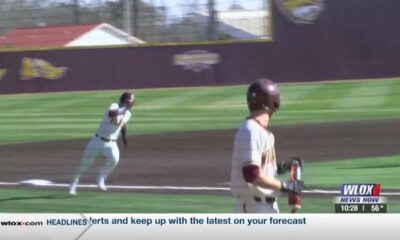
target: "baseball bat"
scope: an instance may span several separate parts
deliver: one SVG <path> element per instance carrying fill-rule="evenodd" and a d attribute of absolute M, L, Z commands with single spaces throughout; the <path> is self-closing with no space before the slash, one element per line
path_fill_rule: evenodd
<path fill-rule="evenodd" d="M 297 193 L 289 193 L 288 196 L 288 200 L 289 208 L 291 209 L 291 213 L 297 213 L 300 211 L 301 207 L 301 194 Z M 295 181 L 293 180 L 301 181 L 302 168 L 301 167 L 298 161 L 294 161 L 291 166 L 290 170 L 291 180 Z"/>

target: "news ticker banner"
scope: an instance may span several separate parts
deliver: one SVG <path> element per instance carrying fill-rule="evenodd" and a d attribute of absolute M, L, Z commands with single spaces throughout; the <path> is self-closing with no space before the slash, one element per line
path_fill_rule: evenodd
<path fill-rule="evenodd" d="M 231 239 L 272 239 L 276 240 L 285 239 L 304 239 L 305 235 L 309 239 L 347 239 L 354 238 L 366 240 L 373 239 L 398 240 L 398 229 L 400 221 L 400 214 L 6 214 L 2 213 L 0 217 L 0 239 L 13 240 L 95 240 L 138 239 L 142 240 L 151 239 Z"/>

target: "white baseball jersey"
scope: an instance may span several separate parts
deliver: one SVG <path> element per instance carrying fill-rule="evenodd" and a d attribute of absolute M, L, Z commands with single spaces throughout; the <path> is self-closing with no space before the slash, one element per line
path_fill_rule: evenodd
<path fill-rule="evenodd" d="M 263 173 L 270 177 L 275 177 L 277 173 L 275 150 L 274 145 L 275 139 L 273 134 L 267 130 L 254 120 L 248 119 L 239 128 L 235 136 L 231 174 L 231 190 L 233 195 L 237 197 L 240 196 L 276 196 L 280 193 L 273 190 L 259 187 L 245 181 L 243 176 L 242 169 L 244 166 L 251 165 L 257 165 Z"/>
<path fill-rule="evenodd" d="M 104 115 L 101 123 L 96 133 L 101 137 L 106 138 L 112 140 L 116 140 L 118 137 L 121 130 L 122 126 L 128 123 L 131 117 L 131 113 L 129 110 L 125 109 L 120 109 L 118 104 L 117 103 L 113 103 L 109 108 Z M 117 111 L 115 110 L 119 110 L 117 118 L 117 123 L 119 124 L 112 123 L 110 117 L 108 116 L 108 112 L 111 111 Z"/>

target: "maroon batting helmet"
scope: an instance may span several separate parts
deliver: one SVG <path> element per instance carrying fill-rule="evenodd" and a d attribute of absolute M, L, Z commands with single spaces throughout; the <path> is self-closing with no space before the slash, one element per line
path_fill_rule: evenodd
<path fill-rule="evenodd" d="M 253 83 L 248 87 L 247 96 L 247 101 L 248 107 L 251 112 L 259 110 L 267 110 L 271 114 L 279 110 L 280 104 L 280 94 L 276 84 L 272 81 L 268 79 L 259 79 Z"/>

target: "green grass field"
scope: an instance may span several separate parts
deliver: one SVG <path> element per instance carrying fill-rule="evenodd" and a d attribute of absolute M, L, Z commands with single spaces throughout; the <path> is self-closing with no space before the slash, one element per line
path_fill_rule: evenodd
<path fill-rule="evenodd" d="M 19 143 L 88 138 L 93 134 L 103 113 L 111 102 L 115 102 L 121 91 L 97 91 L 91 92 L 33 94 L 9 95 L 0 96 L 0 132 L 0 145 Z M 279 84 L 282 95 L 282 109 L 272 120 L 272 125 L 290 125 L 297 124 L 396 118 L 400 118 L 400 79 L 349 81 L 330 83 L 298 84 Z M 247 114 L 245 96 L 246 86 L 230 86 L 228 87 L 210 87 L 140 90 L 136 90 L 137 105 L 133 112 L 133 118 L 128 134 L 152 134 L 181 131 L 193 131 L 227 129 L 235 129 Z M 18 212 L 201 212 L 232 212 L 233 201 L 231 197 L 225 196 L 166 194 L 82 192 L 77 198 L 70 198 L 58 190 L 0 189 L 1 211 Z M 304 174 L 308 187 L 327 187 L 338 189 L 340 183 L 380 182 L 384 189 L 400 189 L 398 178 L 400 171 L 400 156 L 384 157 L 308 164 Z M 333 212 L 333 199 L 308 198 L 304 202 L 303 212 Z M 400 212 L 400 200 L 390 201 L 389 212 Z M 281 199 L 281 208 L 285 212 L 285 199 Z"/>
<path fill-rule="evenodd" d="M 86 138 L 92 135 L 96 129 L 104 111 L 109 107 L 110 103 L 116 101 L 121 91 L 97 91 L 91 92 L 34 94 L 0 96 L 0 129 L 2 133 L 0 137 L 0 144 Z M 247 114 L 245 96 L 246 86 L 230 86 L 228 87 L 210 87 L 140 90 L 136 90 L 137 105 L 133 112 L 133 117 L 129 132 L 131 134 L 152 134 L 175 131 L 211 130 L 216 129 L 235 129 Z M 347 121 L 367 119 L 375 119 L 396 118 L 400 116 L 400 79 L 390 79 L 382 81 L 353 81 L 334 83 L 296 84 L 283 84 L 279 86 L 282 93 L 282 109 L 272 120 L 273 125 Z"/>
<path fill-rule="evenodd" d="M 307 165 L 304 169 L 303 177 L 307 180 L 307 185 L 310 187 L 327 188 L 334 188 L 338 189 L 340 183 L 380 183 L 384 189 L 395 189 L 400 190 L 399 178 L 400 168 L 400 156 L 389 156 L 387 157 L 375 157 L 359 159 L 352 159 L 336 161 L 313 163 Z"/>
<path fill-rule="evenodd" d="M 70 197 L 65 191 L 55 190 L 40 190 L 24 189 L 23 191 L 15 189 L 1 189 L 0 196 L 1 211 L 30 213 L 31 212 L 48 212 L 67 213 L 71 212 L 78 213 L 82 212 L 89 213 L 195 213 L 228 213 L 233 212 L 234 201 L 232 197 L 228 196 L 224 196 L 176 194 L 136 193 L 108 192 L 109 193 L 94 191 L 83 191 L 76 197 Z M 319 198 L 303 196 L 302 201 L 302 212 L 307 213 L 334 213 L 334 202 L 333 198 Z M 400 200 L 391 200 L 389 197 L 388 206 L 388 211 L 400 213 Z M 284 213 L 290 212 L 289 211 L 286 197 L 282 196 L 279 200 L 280 211 Z"/>

